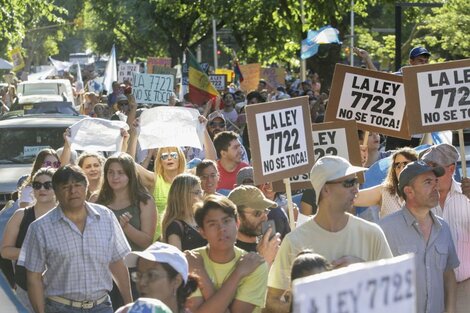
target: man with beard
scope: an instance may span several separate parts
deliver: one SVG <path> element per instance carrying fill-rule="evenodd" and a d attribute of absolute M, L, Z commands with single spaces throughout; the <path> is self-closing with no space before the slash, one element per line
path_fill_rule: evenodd
<path fill-rule="evenodd" d="M 444 220 L 433 213 L 431 209 L 437 206 L 439 200 L 438 185 L 438 178 L 444 175 L 445 171 L 443 167 L 432 167 L 421 161 L 417 161 L 408 164 L 401 173 L 399 178 L 398 193 L 405 199 L 405 204 L 402 209 L 382 219 L 379 223 L 384 231 L 394 256 L 410 253 L 415 253 L 416 271 L 417 313 L 425 313 L 456 312 L 456 279 L 454 270 L 459 264 L 452 237 L 448 224 Z"/>
<path fill-rule="evenodd" d="M 289 312 L 289 303 L 283 298 L 285 291 L 289 289 L 291 281 L 290 275 L 293 261 L 300 252 L 306 249 L 310 249 L 326 258 L 335 268 L 345 267 L 353 263 L 376 260 L 393 257 L 383 232 L 379 226 L 356 217 L 348 213 L 352 208 L 354 199 L 357 195 L 359 183 L 356 174 L 367 169 L 365 168 L 351 165 L 346 159 L 336 156 L 324 156 L 317 161 L 310 172 L 311 182 L 316 195 L 317 213 L 309 220 L 288 234 L 283 240 L 278 253 L 270 270 L 268 282 L 267 308 L 269 312 Z"/>
<path fill-rule="evenodd" d="M 257 187 L 248 185 L 241 185 L 231 191 L 228 197 L 237 207 L 237 211 L 239 216 L 239 227 L 237 237 L 236 246 L 248 252 L 258 252 L 270 266 L 273 262 L 279 248 L 280 240 L 280 233 L 273 234 L 274 230 L 270 229 L 264 234 L 262 234 L 262 223 L 268 220 L 269 209 L 277 207 L 277 203 L 266 198 L 263 194 Z"/>

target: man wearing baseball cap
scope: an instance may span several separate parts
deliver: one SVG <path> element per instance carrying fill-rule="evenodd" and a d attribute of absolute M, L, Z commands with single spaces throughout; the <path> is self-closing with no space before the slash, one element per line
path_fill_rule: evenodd
<path fill-rule="evenodd" d="M 410 253 L 415 253 L 416 272 L 417 312 L 435 313 L 450 312 L 455 312 L 455 302 L 456 284 L 454 270 L 459 263 L 448 224 L 441 218 L 437 216 L 430 210 L 437 205 L 439 200 L 438 185 L 438 178 L 445 174 L 444 167 L 432 167 L 421 161 L 416 161 L 408 164 L 401 173 L 399 177 L 398 192 L 405 200 L 405 204 L 401 210 L 387 216 L 379 222 L 387 238 L 394 256 Z"/>
<path fill-rule="evenodd" d="M 443 218 L 449 224 L 450 230 L 460 263 L 460 266 L 454 270 L 457 283 L 457 308 L 456 312 L 467 312 L 470 305 L 470 264 L 470 200 L 462 192 L 461 184 L 457 182 L 453 178 L 459 154 L 457 150 L 454 146 L 445 143 L 433 146 L 425 150 L 420 154 L 420 158 L 430 166 L 439 166 L 445 169 L 444 174 L 438 178 L 439 203 L 432 210 L 433 213 Z"/>
<path fill-rule="evenodd" d="M 317 213 L 309 220 L 291 232 L 284 238 L 277 256 L 271 268 L 268 279 L 268 294 L 266 303 L 269 312 L 289 312 L 289 305 L 279 300 L 283 294 L 290 286 L 290 272 L 293 260 L 303 249 L 310 249 L 323 256 L 337 268 L 347 266 L 353 263 L 383 259 L 393 257 L 383 232 L 377 225 L 363 220 L 348 213 L 353 207 L 353 202 L 358 192 L 358 184 L 357 173 L 364 172 L 366 168 L 351 165 L 346 159 L 336 156 L 324 156 L 317 161 L 310 172 L 311 182 L 316 195 L 316 201 L 318 205 Z"/>
<path fill-rule="evenodd" d="M 239 226 L 237 236 L 236 246 L 248 252 L 258 252 L 266 261 L 270 265 L 272 264 L 279 248 L 280 241 L 280 234 L 271 229 L 262 235 L 262 223 L 268 221 L 268 213 L 271 208 L 277 207 L 277 203 L 266 198 L 261 191 L 257 187 L 249 185 L 241 185 L 231 191 L 228 197 L 237 207 L 237 211 L 239 216 Z"/>

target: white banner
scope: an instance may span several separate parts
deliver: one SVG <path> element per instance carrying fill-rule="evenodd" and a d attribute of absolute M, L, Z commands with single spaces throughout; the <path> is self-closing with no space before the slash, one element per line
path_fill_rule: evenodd
<path fill-rule="evenodd" d="M 164 147 L 193 147 L 198 149 L 202 149 L 204 132 L 204 126 L 198 121 L 199 111 L 195 109 L 180 107 L 175 107 L 157 107 L 143 111 L 140 120 L 140 129 L 139 142 L 142 149 L 148 149 Z"/>
<path fill-rule="evenodd" d="M 409 254 L 390 259 L 371 262 L 354 264 L 344 268 L 310 276 L 293 281 L 294 313 L 313 313 L 351 312 L 370 313 L 376 312 L 385 313 L 416 313 L 416 296 L 415 263 L 413 254 Z"/>
<path fill-rule="evenodd" d="M 174 79 L 174 75 L 150 74 L 134 73 L 134 78 L 132 90 L 132 94 L 134 95 L 137 103 L 146 104 L 161 104 L 168 105 L 170 97 L 173 93 Z"/>
<path fill-rule="evenodd" d="M 355 119 L 357 123 L 384 128 L 395 131 L 399 131 L 403 123 L 405 108 L 405 97 L 403 84 L 398 82 L 371 77 L 350 73 L 346 73 L 336 116 L 337 119 L 348 120 Z"/>
<path fill-rule="evenodd" d="M 99 151 L 119 151 L 122 143 L 121 127 L 128 131 L 129 127 L 125 122 L 119 121 L 114 121 L 97 118 L 85 118 L 74 124 L 70 127 L 71 135 L 70 140 L 72 149 L 76 150 Z"/>
<path fill-rule="evenodd" d="M 135 72 L 139 72 L 139 65 L 137 64 L 127 63 L 123 63 L 119 65 L 118 74 L 118 81 L 120 82 L 129 81 L 131 84 L 133 81 L 133 73 Z"/>
<path fill-rule="evenodd" d="M 444 124 L 452 122 L 464 122 L 470 120 L 470 67 L 456 68 L 426 72 L 417 73 L 417 77 L 422 126 L 431 126 L 437 124 Z"/>
<path fill-rule="evenodd" d="M 283 171 L 287 168 L 293 168 L 308 164 L 307 151 L 307 144 L 304 132 L 305 128 L 302 112 L 302 106 L 291 107 L 291 108 L 260 113 L 256 114 L 256 125 L 258 129 L 258 133 L 260 146 L 260 153 L 262 164 L 262 174 L 266 175 L 278 172 Z"/>

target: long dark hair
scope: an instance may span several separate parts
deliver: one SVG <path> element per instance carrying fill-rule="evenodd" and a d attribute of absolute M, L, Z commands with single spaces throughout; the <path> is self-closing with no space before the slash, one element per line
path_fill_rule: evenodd
<path fill-rule="evenodd" d="M 395 151 L 392 155 L 391 159 L 392 162 L 390 166 L 386 177 L 383 184 L 384 188 L 392 195 L 398 194 L 398 178 L 395 172 L 394 164 L 396 159 L 399 155 L 403 156 L 411 162 L 418 160 L 418 153 L 413 149 L 408 147 L 404 147 Z"/>
<path fill-rule="evenodd" d="M 186 284 L 183 280 L 179 288 L 178 286 L 176 297 L 177 295 L 177 303 L 179 312 L 184 312 L 185 304 L 188 297 L 197 289 L 199 277 L 192 274 L 189 274 Z M 169 279 L 173 279 L 179 274 L 172 266 L 167 263 L 159 263 L 163 268 L 167 274 Z"/>
<path fill-rule="evenodd" d="M 98 196 L 97 203 L 107 205 L 111 203 L 115 196 L 113 191 L 107 179 L 107 173 L 111 164 L 114 163 L 119 163 L 122 167 L 129 181 L 128 184 L 128 196 L 131 203 L 139 208 L 141 202 L 147 203 L 148 200 L 153 199 L 141 182 L 139 177 L 138 177 L 136 168 L 133 158 L 128 154 L 123 152 L 116 155 L 114 155 L 108 158 L 104 166 L 104 176 L 103 183 Z"/>
<path fill-rule="evenodd" d="M 47 149 L 42 149 L 37 155 L 33 164 L 32 170 L 29 176 L 22 185 L 25 186 L 31 184 L 33 177 L 38 170 L 43 167 L 44 160 L 45 160 L 47 156 L 51 155 L 55 157 L 59 162 L 59 157 L 54 149 L 45 148 Z"/>

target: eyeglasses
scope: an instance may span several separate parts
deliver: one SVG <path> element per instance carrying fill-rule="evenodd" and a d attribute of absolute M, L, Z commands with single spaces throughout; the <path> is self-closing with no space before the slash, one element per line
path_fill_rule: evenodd
<path fill-rule="evenodd" d="M 203 196 L 204 192 L 203 190 L 198 190 L 196 191 L 191 191 L 191 193 L 197 196 Z"/>
<path fill-rule="evenodd" d="M 132 282 L 138 283 L 142 280 L 144 280 L 147 282 L 153 282 L 167 276 L 166 273 L 159 272 L 159 271 L 155 269 L 152 269 L 148 271 L 143 273 L 138 272 L 134 272 L 130 274 Z"/>
<path fill-rule="evenodd" d="M 353 179 L 342 180 L 344 181 L 332 182 L 326 182 L 326 184 L 343 184 L 341 185 L 345 188 L 350 188 L 358 185 L 359 183 L 359 182 L 358 178 L 351 178 Z"/>
<path fill-rule="evenodd" d="M 170 156 L 173 159 L 177 160 L 178 158 L 178 153 L 176 152 L 172 152 L 170 153 L 162 153 L 160 157 L 161 160 L 167 160 Z"/>
<path fill-rule="evenodd" d="M 52 187 L 52 181 L 48 181 L 43 183 L 39 182 L 34 182 L 33 181 L 32 186 L 34 190 L 40 190 L 43 186 L 45 190 L 50 190 Z"/>
<path fill-rule="evenodd" d="M 43 167 L 48 167 L 59 168 L 61 166 L 61 162 L 59 161 L 55 161 L 53 162 L 49 161 L 45 161 L 44 160 L 42 168 Z"/>
<path fill-rule="evenodd" d="M 202 175 L 201 174 L 200 179 L 205 180 L 210 179 L 208 178 L 214 179 L 218 177 L 219 175 L 216 173 L 211 173 L 213 174 L 206 175 Z"/>
<path fill-rule="evenodd" d="M 253 215 L 254 217 L 258 218 L 262 216 L 263 214 L 267 214 L 271 211 L 269 209 L 266 209 L 262 210 L 255 210 L 251 212 L 248 212 L 244 211 L 244 213 Z"/>
<path fill-rule="evenodd" d="M 224 128 L 226 126 L 225 122 L 215 122 L 211 121 L 213 122 L 209 122 L 209 126 L 212 127 Z"/>
<path fill-rule="evenodd" d="M 411 162 L 408 161 L 405 161 L 401 162 L 395 162 L 393 165 L 393 167 L 397 169 L 401 169 L 405 167 L 405 166 Z"/>

